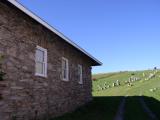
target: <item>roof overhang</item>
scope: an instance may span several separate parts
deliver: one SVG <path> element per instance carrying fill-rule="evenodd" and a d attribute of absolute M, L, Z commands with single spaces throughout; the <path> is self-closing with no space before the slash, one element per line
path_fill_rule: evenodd
<path fill-rule="evenodd" d="M 15 6 L 26 14 L 28 15 L 35 20 L 45 27 L 47 28 L 56 34 L 68 43 L 79 50 L 87 56 L 93 61 L 96 63 L 94 64 L 92 65 L 94 66 L 102 65 L 102 63 L 90 54 L 87 52 L 82 48 L 72 41 L 67 37 L 53 27 L 39 17 L 32 12 L 26 8 L 21 4 L 15 0 L 6 0 Z"/>

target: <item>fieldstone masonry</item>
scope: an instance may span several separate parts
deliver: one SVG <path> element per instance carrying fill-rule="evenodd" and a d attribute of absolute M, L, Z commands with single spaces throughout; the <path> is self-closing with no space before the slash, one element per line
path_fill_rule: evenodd
<path fill-rule="evenodd" d="M 44 27 L 22 12 L 4 0 L 0 0 L 0 54 L 4 54 L 3 65 L 3 69 L 6 73 L 4 81 L 0 81 L 0 120 L 44 120 L 50 117 L 55 117 L 74 110 L 78 107 L 92 100 L 91 89 L 91 66 L 93 61 L 75 48 L 67 43 L 58 36 Z M 39 77 L 35 76 L 35 50 L 37 45 L 41 46 L 47 49 L 48 53 L 48 78 Z M 69 59 L 69 81 L 65 82 L 61 80 L 61 59 L 63 56 Z M 77 65 L 82 63 L 83 67 L 83 85 L 78 84 Z"/>

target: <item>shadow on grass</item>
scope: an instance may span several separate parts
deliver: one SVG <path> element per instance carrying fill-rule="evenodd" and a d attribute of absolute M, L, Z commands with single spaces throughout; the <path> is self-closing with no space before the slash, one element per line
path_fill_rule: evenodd
<path fill-rule="evenodd" d="M 122 98 L 125 98 L 122 96 L 118 96 L 116 97 L 95 97 L 94 96 L 93 101 L 71 113 L 68 113 L 61 117 L 55 118 L 50 120 L 114 120 L 116 114 L 120 103 L 121 103 Z M 145 112 L 139 100 L 140 97 L 136 96 L 132 96 L 134 97 L 127 97 L 126 100 L 124 115 L 124 120 L 151 120 L 148 115 L 149 114 Z M 153 98 L 147 97 L 143 97 L 148 107 L 155 113 L 159 120 L 160 120 L 160 101 L 157 100 Z"/>
<path fill-rule="evenodd" d="M 144 97 L 144 100 L 147 105 L 153 113 L 157 116 L 158 120 L 160 120 L 160 101 L 157 100 L 153 98 L 149 97 Z"/>

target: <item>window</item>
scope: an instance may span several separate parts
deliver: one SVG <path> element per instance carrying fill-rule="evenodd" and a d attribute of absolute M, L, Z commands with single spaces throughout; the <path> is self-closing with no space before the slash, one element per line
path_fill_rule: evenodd
<path fill-rule="evenodd" d="M 35 75 L 38 76 L 47 77 L 47 50 L 39 46 L 38 45 L 36 49 L 35 60 L 35 64 L 36 62 L 35 69 Z"/>
<path fill-rule="evenodd" d="M 83 76 L 82 73 L 83 75 L 82 71 L 83 73 L 82 69 L 82 65 L 78 65 L 78 78 L 79 82 L 77 83 L 82 84 L 83 84 Z"/>
<path fill-rule="evenodd" d="M 68 59 L 67 59 L 63 57 L 62 60 L 62 80 L 67 81 L 69 81 L 69 72 Z"/>

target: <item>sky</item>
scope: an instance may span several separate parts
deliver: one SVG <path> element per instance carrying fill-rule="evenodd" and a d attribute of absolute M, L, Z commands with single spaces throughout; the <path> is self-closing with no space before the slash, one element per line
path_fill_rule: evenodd
<path fill-rule="evenodd" d="M 99 60 L 104 64 L 98 67 L 93 67 L 93 73 L 102 73 L 119 71 L 134 70 L 140 70 L 149 69 L 155 67 L 160 67 L 160 0 L 17 0 L 20 2 L 26 7 L 39 16 L 51 25 L 57 29 Z"/>

